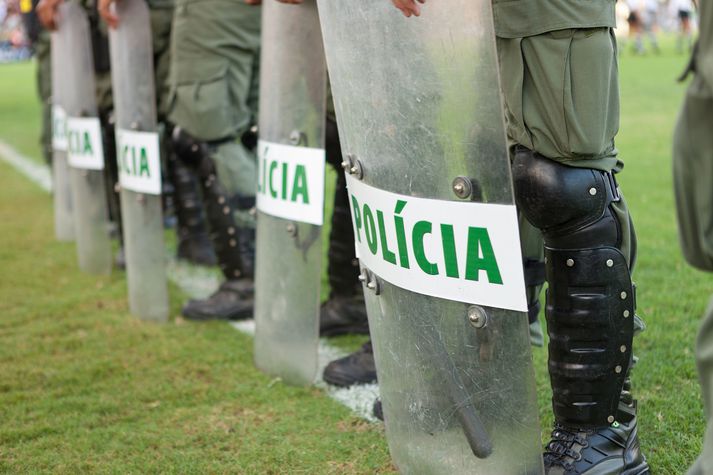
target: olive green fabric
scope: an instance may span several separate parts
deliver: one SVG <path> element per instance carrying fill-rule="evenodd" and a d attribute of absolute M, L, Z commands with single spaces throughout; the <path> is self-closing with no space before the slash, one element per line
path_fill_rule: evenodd
<path fill-rule="evenodd" d="M 175 4 L 174 0 L 147 0 L 148 5 L 151 10 L 158 9 L 167 9 L 172 10 Z"/>
<path fill-rule="evenodd" d="M 173 11 L 172 7 L 164 8 L 166 7 L 154 8 L 153 2 L 149 2 L 152 33 L 152 41 L 154 60 L 155 90 L 157 105 L 157 117 L 159 122 L 164 122 L 166 118 L 168 111 L 169 87 L 168 80 L 170 65 L 170 45 Z"/>
<path fill-rule="evenodd" d="M 599 169 L 607 171 L 621 168 L 613 141 L 619 127 L 619 108 L 618 75 L 616 43 L 613 32 L 608 28 L 558 30 L 524 38 L 497 38 L 498 53 L 505 104 L 508 136 L 511 140 L 552 159 L 567 165 Z"/>
<path fill-rule="evenodd" d="M 496 35 L 503 38 L 521 38 L 564 29 L 578 28 L 615 27 L 615 0 L 492 0 Z"/>
<path fill-rule="evenodd" d="M 213 148 L 212 157 L 216 163 L 219 180 L 228 193 L 248 197 L 255 196 L 256 170 L 256 157 L 237 140 L 257 119 L 259 69 L 261 9 L 235 0 L 177 0 L 174 14 L 171 50 L 169 120 L 199 140 L 218 143 Z M 235 214 L 239 223 L 253 225 L 254 221 L 245 210 Z"/>
<path fill-rule="evenodd" d="M 713 81 L 710 86 L 702 76 L 697 74 L 689 86 L 679 115 L 674 138 L 674 183 L 677 203 L 680 240 L 685 258 L 693 266 L 702 270 L 713 271 L 713 109 Z"/>
<path fill-rule="evenodd" d="M 711 299 L 699 330 L 696 345 L 696 358 L 705 409 L 707 420 L 707 425 L 702 446 L 702 452 L 689 471 L 687 475 L 713 475 L 713 299 Z"/>
<path fill-rule="evenodd" d="M 171 53 L 172 59 L 170 78 L 171 98 L 169 119 L 198 139 L 212 141 L 238 136 L 248 128 L 256 116 L 256 88 L 258 77 L 260 26 L 260 8 L 229 0 L 179 0 L 175 7 Z"/>
<path fill-rule="evenodd" d="M 543 239 L 541 231 L 533 226 L 527 221 L 522 213 L 518 213 L 518 220 L 521 250 L 524 259 L 543 262 L 544 258 L 544 248 Z M 539 319 L 530 324 L 529 328 L 530 338 L 530 342 L 533 346 L 544 347 L 544 338 L 541 323 Z M 541 291 L 543 286 L 539 284 L 535 286 L 531 285 L 526 287 L 526 295 L 528 307 L 532 307 L 538 303 Z"/>
<path fill-rule="evenodd" d="M 39 33 L 37 41 L 33 45 L 37 65 L 36 76 L 37 90 L 42 106 L 42 119 L 40 140 L 43 157 L 48 165 L 51 161 L 52 153 L 52 121 L 51 88 L 51 68 L 50 33 L 43 29 Z"/>
<path fill-rule="evenodd" d="M 674 134 L 673 163 L 674 186 L 676 198 L 680 240 L 684 256 L 691 265 L 704 271 L 713 271 L 713 133 L 713 44 L 713 3 L 709 0 L 700 3 L 700 35 L 692 63 L 694 77 L 687 90 Z M 713 475 L 713 301 L 712 299 L 699 329 L 696 347 L 696 357 L 707 420 L 707 428 L 701 454 L 689 472 L 690 475 Z"/>

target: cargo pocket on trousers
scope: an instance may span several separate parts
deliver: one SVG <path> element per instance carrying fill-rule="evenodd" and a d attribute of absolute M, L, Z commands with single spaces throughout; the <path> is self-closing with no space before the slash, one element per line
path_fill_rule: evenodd
<path fill-rule="evenodd" d="M 234 111 L 231 104 L 227 75 L 228 67 L 224 65 L 216 69 L 216 73 L 193 78 L 191 72 L 177 80 L 170 93 L 170 120 L 201 140 L 216 140 L 228 137 L 235 132 Z"/>
<path fill-rule="evenodd" d="M 571 40 L 564 80 L 563 112 L 567 136 L 565 145 L 567 154 L 574 157 L 597 157 L 605 154 L 613 149 L 613 140 L 619 128 L 619 103 L 617 59 L 614 38 L 608 28 L 577 29 Z"/>

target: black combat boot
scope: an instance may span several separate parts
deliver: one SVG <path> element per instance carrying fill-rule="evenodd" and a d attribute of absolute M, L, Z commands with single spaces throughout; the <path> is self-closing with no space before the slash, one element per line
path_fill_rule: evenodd
<path fill-rule="evenodd" d="M 331 294 L 329 300 L 323 303 L 320 309 L 320 336 L 334 336 L 346 334 L 369 334 L 369 328 L 364 299 L 360 287 L 352 294 L 341 294 L 334 292 Z"/>
<path fill-rule="evenodd" d="M 326 151 L 327 159 L 337 172 L 337 176 L 328 252 L 328 273 L 331 290 L 329 300 L 323 304 L 320 310 L 320 335 L 325 336 L 333 336 L 345 334 L 368 334 L 368 323 L 362 287 L 358 280 L 359 271 L 358 262 L 355 255 L 355 246 L 345 176 L 341 166 L 341 152 L 336 123 L 331 120 L 326 120 Z"/>
<path fill-rule="evenodd" d="M 203 205 L 198 186 L 198 181 L 193 172 L 172 153 L 168 160 L 169 175 L 173 184 L 174 192 L 174 205 L 177 222 L 177 257 L 198 265 L 214 266 L 218 263 L 206 226 L 203 210 Z"/>
<path fill-rule="evenodd" d="M 331 362 L 325 369 L 323 375 L 324 381 L 335 386 L 346 387 L 358 384 L 366 384 L 376 382 L 377 378 L 376 369 L 373 354 L 373 350 L 371 340 L 362 346 L 359 350 L 347 356 Z"/>
<path fill-rule="evenodd" d="M 648 465 L 641 451 L 637 434 L 637 422 L 635 404 L 632 412 L 619 412 L 618 420 L 605 427 L 594 429 L 585 429 L 577 430 L 557 424 L 552 432 L 551 440 L 546 447 L 543 459 L 547 475 L 577 475 L 582 474 L 591 475 L 610 474 L 633 475 L 642 475 L 650 473 Z"/>
<path fill-rule="evenodd" d="M 235 279 L 226 281 L 222 284 L 216 292 L 206 299 L 198 300 L 191 300 L 183 307 L 182 314 L 187 318 L 193 320 L 235 320 L 248 318 L 252 316 L 253 309 L 254 291 L 253 283 L 251 279 Z"/>
<path fill-rule="evenodd" d="M 216 174 L 216 169 L 210 153 L 210 145 L 195 139 L 176 126 L 172 135 L 175 154 L 185 163 L 195 169 L 202 188 L 205 208 L 210 229 L 210 235 L 220 268 L 226 280 L 216 292 L 207 299 L 190 301 L 183 309 L 183 315 L 187 318 L 196 320 L 249 318 L 252 314 L 254 299 L 253 284 L 255 249 L 255 229 L 236 226 L 234 215 L 234 208 L 253 207 L 255 198 L 229 197 L 222 187 Z"/>

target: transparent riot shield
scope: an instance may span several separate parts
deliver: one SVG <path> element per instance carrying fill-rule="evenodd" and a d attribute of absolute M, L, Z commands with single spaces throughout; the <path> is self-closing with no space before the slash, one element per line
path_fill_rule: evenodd
<path fill-rule="evenodd" d="M 72 135 L 72 130 L 69 130 L 70 181 L 75 225 L 75 235 L 80 269 L 86 272 L 100 274 L 109 274 L 112 266 L 111 244 L 108 232 L 108 216 L 105 195 L 105 183 L 102 170 L 104 163 L 94 157 L 91 165 L 81 164 L 81 168 L 72 164 L 71 158 L 73 146 L 84 139 L 93 140 L 90 149 L 98 155 L 101 150 L 101 140 L 89 132 L 87 127 L 81 137 Z M 63 45 L 67 52 L 64 57 L 66 61 L 66 98 L 62 98 L 69 121 L 76 119 L 98 120 L 95 93 L 94 69 L 89 26 L 85 11 L 75 2 L 65 2 L 59 8 L 59 33 L 67 38 Z M 75 146 L 76 150 L 83 151 L 88 148 L 85 144 Z M 81 139 L 73 142 L 72 137 Z"/>
<path fill-rule="evenodd" d="M 66 90 L 70 83 L 66 80 L 68 64 L 66 58 L 68 52 L 65 44 L 68 30 L 64 28 L 51 33 L 51 51 L 52 75 L 51 79 L 52 95 L 52 134 L 53 138 L 52 169 L 55 234 L 56 238 L 61 241 L 74 241 L 74 225 L 73 218 L 69 171 L 67 160 L 66 123 L 66 112 L 65 108 Z"/>
<path fill-rule="evenodd" d="M 318 329 L 321 265 L 321 226 L 323 217 L 324 183 L 324 141 L 326 68 L 315 0 L 306 0 L 302 5 L 285 5 L 272 1 L 263 4 L 259 134 L 259 171 L 257 201 L 258 212 L 256 245 L 255 362 L 258 368 L 291 384 L 308 385 L 314 381 L 317 368 Z"/>
<path fill-rule="evenodd" d="M 352 212 L 389 445 L 394 462 L 403 473 L 533 474 L 542 472 L 541 446 L 516 218 L 504 128 L 490 0 L 440 0 L 424 4 L 420 18 L 405 19 L 388 0 L 339 1 L 317 0 L 345 162 Z"/>
<path fill-rule="evenodd" d="M 130 312 L 143 319 L 165 321 L 169 313 L 164 253 L 162 208 L 161 199 L 161 172 L 158 134 L 156 130 L 156 114 L 152 40 L 149 8 L 144 0 L 123 0 L 116 3 L 116 12 L 119 18 L 119 26 L 109 31 L 112 78 L 117 136 L 117 156 L 121 189 L 121 202 Z"/>

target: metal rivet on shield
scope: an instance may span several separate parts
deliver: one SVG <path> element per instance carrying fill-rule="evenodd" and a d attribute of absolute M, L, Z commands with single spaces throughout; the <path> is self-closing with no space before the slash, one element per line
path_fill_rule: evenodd
<path fill-rule="evenodd" d="M 609 423 L 613 423 L 615 419 L 614 416 L 610 415 L 611 416 L 608 416 L 607 420 Z"/>
<path fill-rule="evenodd" d="M 361 180 L 363 177 L 363 167 L 361 163 L 358 159 L 355 159 L 350 169 L 349 170 L 350 174 L 355 176 L 356 178 Z"/>
<path fill-rule="evenodd" d="M 478 329 L 481 329 L 487 326 L 488 320 L 487 314 L 483 308 L 478 306 L 473 305 L 467 308 L 467 315 L 468 319 L 472 326 Z"/>
<path fill-rule="evenodd" d="M 197 152 L 199 148 L 198 144 L 193 144 L 191 147 L 191 151 L 193 152 Z"/>
<path fill-rule="evenodd" d="M 626 345 L 621 345 L 620 347 L 620 351 L 621 353 L 625 353 L 627 348 Z"/>
<path fill-rule="evenodd" d="M 614 263 L 615 262 L 611 259 L 608 259 L 606 262 L 606 266 L 609 267 L 613 267 Z"/>
<path fill-rule="evenodd" d="M 234 276 L 236 277 L 240 277 L 242 275 L 240 270 L 235 270 L 234 272 Z"/>
<path fill-rule="evenodd" d="M 623 291 L 620 293 L 620 297 L 623 301 L 624 300 L 627 298 L 627 292 Z"/>
<path fill-rule="evenodd" d="M 235 233 L 235 228 L 233 227 L 229 227 L 227 231 L 229 235 L 234 235 Z"/>
<path fill-rule="evenodd" d="M 614 372 L 618 374 L 622 372 L 622 366 L 618 365 L 617 365 L 614 370 L 616 371 Z"/>
<path fill-rule="evenodd" d="M 223 213 L 226 215 L 228 215 L 230 212 L 230 208 L 227 206 L 226 205 L 223 209 Z"/>
<path fill-rule="evenodd" d="M 218 200 L 218 203 L 222 205 L 223 204 L 225 203 L 225 198 L 223 196 L 219 196 L 217 202 Z"/>
<path fill-rule="evenodd" d="M 367 284 L 367 288 L 371 289 L 370 290 L 374 291 L 375 295 L 379 295 L 380 293 L 380 286 L 376 277 L 376 276 L 370 273 L 369 276 L 369 280 Z"/>
<path fill-rule="evenodd" d="M 628 318 L 630 316 L 630 312 L 629 310 L 625 310 L 623 313 L 624 318 Z"/>
<path fill-rule="evenodd" d="M 230 247 L 234 247 L 238 244 L 237 243 L 235 239 L 231 239 L 229 242 Z"/>
<path fill-rule="evenodd" d="M 286 226 L 286 230 L 289 236 L 295 237 L 297 234 L 297 226 L 293 223 L 288 223 Z"/>
<path fill-rule="evenodd" d="M 115 193 L 119 193 L 121 190 L 121 186 L 119 182 L 116 182 L 114 186 L 114 191 Z"/>
<path fill-rule="evenodd" d="M 569 258 L 571 259 L 567 259 L 566 262 L 567 267 L 573 267 L 575 263 L 573 259 Z"/>
<path fill-rule="evenodd" d="M 295 130 L 290 133 L 289 139 L 291 144 L 294 145 L 299 145 L 302 141 L 304 134 L 297 130 Z"/>
<path fill-rule="evenodd" d="M 589 189 L 589 194 L 593 196 L 595 196 L 597 193 L 597 189 L 594 187 L 593 187 Z"/>
<path fill-rule="evenodd" d="M 469 198 L 472 194 L 473 190 L 473 186 L 471 180 L 468 178 L 463 176 L 459 176 L 454 179 L 452 183 L 452 187 L 453 191 L 458 198 L 465 199 Z"/>

